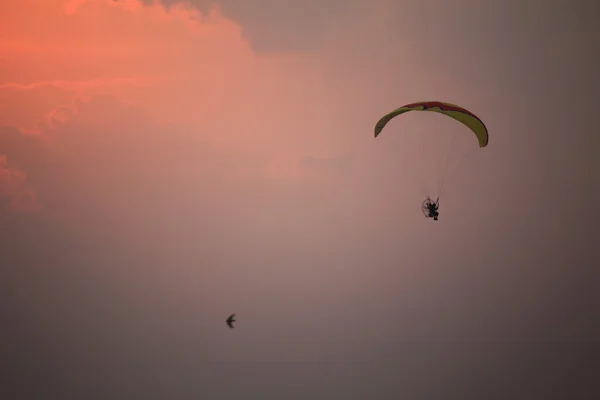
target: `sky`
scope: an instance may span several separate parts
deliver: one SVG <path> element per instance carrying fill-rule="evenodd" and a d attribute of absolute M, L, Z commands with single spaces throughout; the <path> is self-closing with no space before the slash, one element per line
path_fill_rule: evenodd
<path fill-rule="evenodd" d="M 600 190 L 596 100 L 600 91 L 599 3 L 591 0 L 422 0 L 306 0 L 301 2 L 256 0 L 3 0 L 0 6 L 0 356 L 3 372 L 2 398 L 13 399 L 409 399 L 592 399 L 600 395 L 600 333 L 599 212 Z M 487 123 L 490 145 L 480 150 L 469 130 L 447 117 L 414 112 L 393 120 L 375 140 L 373 126 L 382 115 L 406 103 L 436 99 L 464 106 Z M 440 196 L 440 221 L 425 219 L 419 207 L 426 195 Z M 225 318 L 237 313 L 235 329 L 226 328 Z"/>

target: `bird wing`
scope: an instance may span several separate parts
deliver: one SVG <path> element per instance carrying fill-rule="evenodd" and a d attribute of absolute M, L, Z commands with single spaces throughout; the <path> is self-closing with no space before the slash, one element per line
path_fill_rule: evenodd
<path fill-rule="evenodd" d="M 235 322 L 234 318 L 235 316 L 235 314 L 233 314 L 229 316 L 226 321 L 227 325 L 231 328 L 233 328 L 233 322 Z"/>

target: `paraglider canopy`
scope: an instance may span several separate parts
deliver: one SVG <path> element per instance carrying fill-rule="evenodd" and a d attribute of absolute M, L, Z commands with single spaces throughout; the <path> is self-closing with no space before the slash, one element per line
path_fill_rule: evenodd
<path fill-rule="evenodd" d="M 471 130 L 475 135 L 479 143 L 479 147 L 483 147 L 487 146 L 489 138 L 487 129 L 484 123 L 477 116 L 466 109 L 453 104 L 433 101 L 427 102 L 420 102 L 408 104 L 397 109 L 383 116 L 376 124 L 373 136 L 377 137 L 389 121 L 395 117 L 410 111 L 431 111 L 443 114 L 463 124 Z"/>

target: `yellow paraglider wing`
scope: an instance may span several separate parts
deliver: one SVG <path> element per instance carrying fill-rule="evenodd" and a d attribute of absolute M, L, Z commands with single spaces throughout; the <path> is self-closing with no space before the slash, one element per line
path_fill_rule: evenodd
<path fill-rule="evenodd" d="M 390 120 L 397 116 L 410 111 L 431 111 L 443 114 L 460 122 L 470 129 L 474 133 L 478 140 L 480 148 L 488 145 L 488 132 L 484 123 L 476 115 L 465 109 L 459 106 L 448 103 L 438 102 L 420 102 L 406 105 L 391 112 L 382 117 L 375 126 L 374 135 L 376 137 L 380 134 L 383 129 Z"/>

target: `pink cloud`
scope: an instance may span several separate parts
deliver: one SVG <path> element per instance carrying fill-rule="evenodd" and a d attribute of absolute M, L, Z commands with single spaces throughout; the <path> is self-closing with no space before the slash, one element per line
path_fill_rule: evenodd
<path fill-rule="evenodd" d="M 7 210 L 15 212 L 35 212 L 41 210 L 41 206 L 37 201 L 36 194 L 27 181 L 27 176 L 25 172 L 10 167 L 6 156 L 0 154 L 0 200 L 4 199 L 8 201 Z"/>
<path fill-rule="evenodd" d="M 108 87 L 117 85 L 138 86 L 151 86 L 153 82 L 153 78 L 137 77 L 116 77 L 114 78 L 99 78 L 95 79 L 74 81 L 62 80 L 45 81 L 28 83 L 10 82 L 4 83 L 0 83 L 0 90 L 25 91 L 33 90 L 44 87 L 50 87 L 63 88 L 67 90 L 79 91 L 85 89 L 104 87 Z"/>

